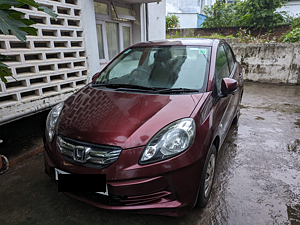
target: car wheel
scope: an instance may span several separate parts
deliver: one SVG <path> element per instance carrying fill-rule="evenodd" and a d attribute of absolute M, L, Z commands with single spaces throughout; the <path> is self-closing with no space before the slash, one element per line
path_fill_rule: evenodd
<path fill-rule="evenodd" d="M 216 146 L 212 145 L 209 150 L 205 163 L 202 174 L 201 180 L 200 187 L 197 200 L 196 207 L 202 208 L 206 206 L 207 203 L 210 196 L 211 191 L 213 183 L 215 173 L 216 161 L 216 151 L 217 153 Z"/>

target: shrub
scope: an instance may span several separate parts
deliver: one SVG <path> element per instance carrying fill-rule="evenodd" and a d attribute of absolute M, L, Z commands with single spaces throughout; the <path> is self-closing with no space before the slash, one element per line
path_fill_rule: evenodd
<path fill-rule="evenodd" d="M 300 16 L 299 16 L 295 18 L 291 21 L 291 24 L 292 30 L 282 35 L 279 41 L 286 43 L 295 43 L 300 42 Z"/>
<path fill-rule="evenodd" d="M 179 17 L 175 15 L 170 15 L 172 16 L 166 16 L 166 29 L 177 28 L 179 28 L 180 24 L 179 21 Z"/>
<path fill-rule="evenodd" d="M 280 39 L 281 42 L 286 43 L 295 43 L 300 42 L 300 27 L 297 27 L 293 29 L 289 32 L 284 34 Z"/>

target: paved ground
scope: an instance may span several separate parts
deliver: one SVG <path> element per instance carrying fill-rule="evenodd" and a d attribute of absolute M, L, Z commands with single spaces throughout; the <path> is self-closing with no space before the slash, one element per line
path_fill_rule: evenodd
<path fill-rule="evenodd" d="M 11 164 L 13 164 L 27 157 L 32 155 L 38 148 L 42 146 L 42 134 L 44 130 L 46 125 L 45 121 L 48 114 L 50 110 L 46 110 L 33 116 L 26 117 L 22 119 L 0 126 L 0 139 L 4 140 L 0 145 L 0 153 L 6 156 L 9 160 Z"/>
<path fill-rule="evenodd" d="M 99 209 L 73 199 L 57 191 L 57 186 L 43 173 L 43 161 L 42 154 L 37 155 L 24 163 L 14 167 L 8 172 L 0 177 L 0 224 L 142 224 L 256 224 L 300 224 L 300 86 L 281 86 L 250 83 L 246 82 L 240 120 L 237 126 L 232 126 L 220 153 L 212 195 L 206 209 L 194 209 L 186 216 L 179 218 L 172 218 L 160 216 L 125 214 Z"/>

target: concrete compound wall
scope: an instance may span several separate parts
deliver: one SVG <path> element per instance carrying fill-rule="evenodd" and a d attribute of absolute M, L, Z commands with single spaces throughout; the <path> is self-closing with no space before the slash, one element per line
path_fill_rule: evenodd
<path fill-rule="evenodd" d="M 300 44 L 283 43 L 261 44 L 235 44 L 231 44 L 231 45 L 238 61 L 240 62 L 243 67 L 244 71 L 244 79 L 254 81 L 273 83 L 300 84 Z"/>
<path fill-rule="evenodd" d="M 233 49 L 238 61 L 240 62 L 244 70 L 244 77 L 246 80 L 273 83 L 300 84 L 300 43 L 266 43 L 262 44 L 254 43 L 249 44 L 247 43 L 239 43 L 239 39 L 224 39 L 230 44 Z M 202 28 L 192 29 L 172 29 L 168 30 L 167 35 L 173 36 L 177 33 L 178 37 L 189 36 L 208 36 L 215 32 L 224 36 L 236 34 L 240 28 L 234 27 L 230 28 L 216 28 L 206 29 Z M 287 25 L 275 27 L 272 35 L 269 37 L 276 36 L 277 39 L 291 28 Z M 257 36 L 258 32 L 259 31 L 255 30 L 250 32 L 252 36 Z M 265 33 L 264 29 L 261 33 Z"/>

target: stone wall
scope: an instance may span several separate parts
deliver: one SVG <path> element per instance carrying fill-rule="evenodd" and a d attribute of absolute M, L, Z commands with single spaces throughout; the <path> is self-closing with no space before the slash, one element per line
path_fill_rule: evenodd
<path fill-rule="evenodd" d="M 231 43 L 231 45 L 238 61 L 240 62 L 243 67 L 244 71 L 244 79 L 254 81 L 273 83 L 300 84 L 300 44 L 283 43 L 261 44 L 247 44 Z"/>

